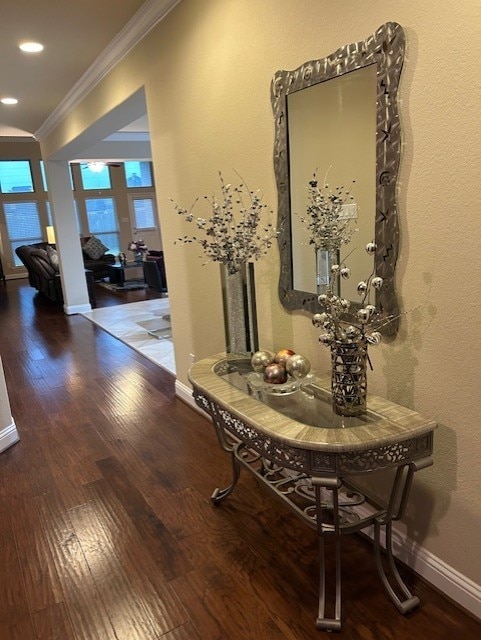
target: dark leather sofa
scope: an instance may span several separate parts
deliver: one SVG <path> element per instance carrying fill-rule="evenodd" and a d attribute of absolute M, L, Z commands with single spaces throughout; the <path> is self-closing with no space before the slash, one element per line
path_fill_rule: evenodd
<path fill-rule="evenodd" d="M 88 269 L 92 271 L 94 280 L 99 280 L 108 277 L 107 265 L 116 263 L 116 259 L 114 255 L 110 253 L 105 253 L 97 259 L 91 259 L 83 249 L 91 236 L 80 237 L 80 241 L 85 269 Z"/>
<path fill-rule="evenodd" d="M 63 299 L 60 278 L 58 271 L 51 263 L 46 250 L 47 243 L 39 243 L 31 245 L 23 245 L 16 248 L 15 252 L 27 269 L 29 282 L 32 287 L 54 302 L 62 303 Z"/>
<path fill-rule="evenodd" d="M 48 243 L 39 243 L 31 245 L 22 245 L 16 248 L 15 252 L 27 269 L 29 284 L 40 293 L 53 302 L 59 304 L 63 304 L 63 295 L 59 271 L 54 261 L 47 252 Z M 95 300 L 93 288 L 93 281 L 94 279 L 92 270 L 86 269 L 85 274 L 89 296 L 90 303 L 94 308 L 95 304 Z"/>

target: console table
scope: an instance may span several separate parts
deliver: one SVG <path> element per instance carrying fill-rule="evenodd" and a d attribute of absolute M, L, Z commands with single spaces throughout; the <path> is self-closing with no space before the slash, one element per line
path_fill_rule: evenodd
<path fill-rule="evenodd" d="M 250 359 L 240 356 L 219 354 L 194 364 L 188 372 L 195 401 L 212 419 L 221 448 L 231 456 L 233 477 L 230 486 L 215 490 L 211 498 L 214 505 L 219 505 L 235 488 L 241 468 L 246 468 L 279 497 L 318 534 L 320 553 L 319 609 L 316 624 L 319 629 L 336 630 L 341 629 L 341 536 L 373 526 L 374 532 L 374 552 L 377 569 L 385 589 L 399 611 L 404 614 L 419 605 L 419 599 L 412 595 L 398 572 L 392 550 L 392 523 L 402 517 L 406 507 L 414 473 L 432 465 L 433 434 L 436 424 L 411 410 L 376 396 L 368 395 L 368 409 L 364 417 L 339 417 L 331 410 L 330 377 L 317 377 L 289 395 L 280 397 L 249 385 Z M 368 495 L 353 483 L 353 476 L 394 468 L 392 483 L 386 502 Z M 328 594 L 326 588 L 324 538 L 332 535 L 335 542 L 335 594 Z M 382 558 L 380 539 L 382 529 L 385 533 L 386 559 Z M 327 605 L 334 615 L 326 616 Z"/>

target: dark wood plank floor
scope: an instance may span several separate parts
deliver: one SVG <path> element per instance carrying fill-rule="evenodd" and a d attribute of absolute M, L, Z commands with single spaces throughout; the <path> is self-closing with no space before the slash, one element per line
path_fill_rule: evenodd
<path fill-rule="evenodd" d="M 0 347 L 13 413 L 22 441 L 0 455 L 0 639 L 7 640 L 301 640 L 326 637 L 314 627 L 317 606 L 317 536 L 262 491 L 253 478 L 243 475 L 235 493 L 218 509 L 208 501 L 214 487 L 228 483 L 231 466 L 218 447 L 210 423 L 174 396 L 174 381 L 168 374 L 79 315 L 68 317 L 40 297 L 23 281 L 12 281 L 0 286 Z M 343 538 L 343 628 L 338 635 L 349 640 L 480 639 L 481 625 L 405 569 L 403 574 L 423 606 L 406 617 L 400 615 L 384 594 L 374 567 L 370 544 L 358 536 Z M 122 298 L 111 298 L 100 304 L 118 304 Z"/>

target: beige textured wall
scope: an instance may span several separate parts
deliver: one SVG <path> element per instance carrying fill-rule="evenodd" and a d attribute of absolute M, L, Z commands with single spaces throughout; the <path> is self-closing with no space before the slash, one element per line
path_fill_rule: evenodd
<path fill-rule="evenodd" d="M 384 22 L 394 19 L 404 27 L 407 38 L 407 52 L 400 92 L 404 146 L 400 172 L 399 209 L 402 240 L 396 279 L 402 307 L 410 313 L 403 317 L 399 336 L 371 352 L 374 370 L 369 376 L 369 389 L 422 412 L 439 422 L 435 443 L 435 467 L 418 474 L 407 522 L 409 536 L 481 585 L 479 470 L 481 447 L 479 411 L 481 344 L 478 333 L 481 304 L 478 284 L 481 278 L 479 199 L 481 180 L 481 129 L 479 125 L 481 37 L 481 4 L 476 0 L 460 0 L 456 3 L 373 0 L 336 3 L 324 0 L 185 0 L 94 90 L 86 102 L 48 142 L 50 151 L 67 141 L 72 132 L 89 123 L 145 83 L 160 212 L 167 264 L 179 379 L 185 383 L 190 352 L 201 358 L 223 347 L 218 266 L 203 266 L 196 249 L 172 244 L 177 236 L 191 231 L 172 210 L 168 196 L 187 206 L 198 195 L 213 191 L 220 168 L 231 181 L 235 168 L 253 188 L 260 187 L 275 208 L 275 183 L 272 165 L 273 125 L 269 94 L 270 79 L 277 68 L 293 69 L 306 60 L 326 56 L 341 45 L 365 38 Z M 275 249 L 257 270 L 261 343 L 266 348 L 290 346 L 309 357 L 317 370 L 327 370 L 327 352 L 317 345 L 317 334 L 305 313 L 286 313 L 277 302 L 278 255 Z"/>

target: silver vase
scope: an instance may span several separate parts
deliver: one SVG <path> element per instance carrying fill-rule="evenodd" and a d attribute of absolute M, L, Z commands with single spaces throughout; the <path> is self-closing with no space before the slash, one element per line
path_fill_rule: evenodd
<path fill-rule="evenodd" d="M 226 348 L 227 353 L 251 354 L 259 349 L 255 292 L 254 265 L 250 263 L 244 263 L 239 271 L 229 274 L 225 265 L 221 264 L 221 272 Z"/>
<path fill-rule="evenodd" d="M 332 371 L 331 384 L 333 409 L 336 414 L 344 416 L 359 416 L 366 412 L 367 384 L 367 350 L 368 344 L 365 337 L 357 342 L 350 342 L 334 341 L 331 345 L 331 357 Z"/>
<path fill-rule="evenodd" d="M 331 267 L 336 264 L 339 264 L 339 260 L 340 258 L 338 250 L 330 250 L 316 249 L 316 275 L 317 293 L 321 294 L 325 293 L 329 290 L 336 295 L 340 295 L 339 288 L 339 278 L 331 273 Z"/>

